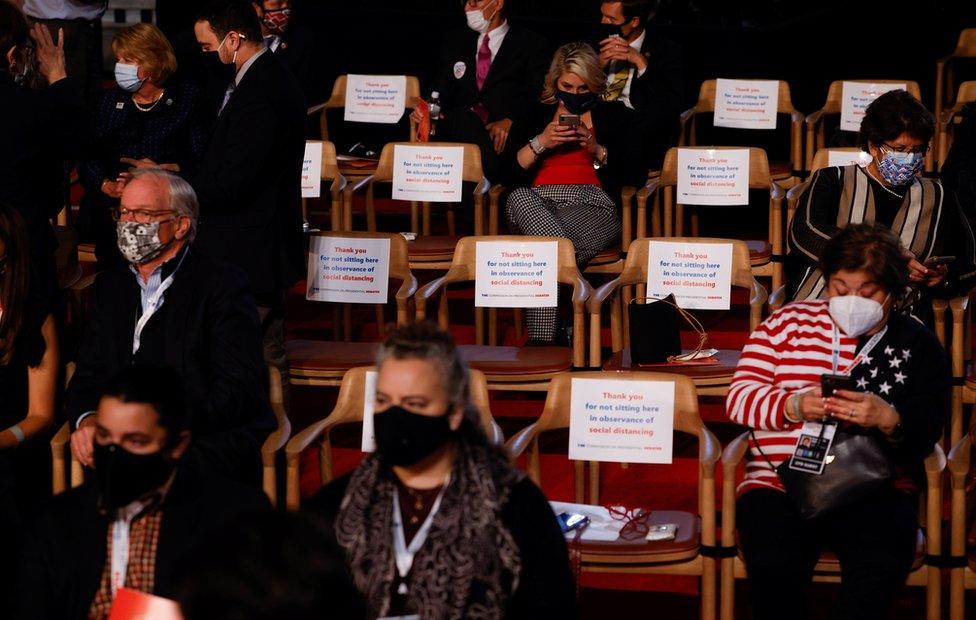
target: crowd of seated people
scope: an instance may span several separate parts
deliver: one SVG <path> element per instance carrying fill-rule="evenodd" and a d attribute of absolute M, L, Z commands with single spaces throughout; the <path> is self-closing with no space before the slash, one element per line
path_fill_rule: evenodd
<path fill-rule="evenodd" d="M 577 617 L 579 609 L 567 542 L 543 493 L 488 436 L 471 401 L 468 369 L 451 335 L 429 323 L 399 326 L 378 346 L 374 453 L 309 499 L 302 515 L 276 514 L 260 489 L 262 445 L 275 428 L 268 369 L 281 375 L 283 414 L 294 414 L 285 341 L 287 294 L 307 273 L 301 183 L 309 108 L 323 96 L 311 27 L 294 21 L 291 0 L 215 0 L 200 8 L 191 31 L 200 51 L 184 60 L 161 29 L 143 22 L 120 29 L 111 40 L 115 86 L 93 91 L 89 30 L 105 4 L 0 0 L 0 486 L 0 530 L 9 536 L 0 560 L 0 592 L 18 618 L 107 618 L 122 587 L 180 601 L 185 618 L 239 617 Z M 940 181 L 922 172 L 937 125 L 930 111 L 904 89 L 879 95 L 866 109 L 858 137 L 869 162 L 813 171 L 788 228 L 788 304 L 767 318 L 747 341 L 727 398 L 728 419 L 752 431 L 750 461 L 737 504 L 739 534 L 757 618 L 774 618 L 804 593 L 823 545 L 836 548 L 845 573 L 838 615 L 881 618 L 914 560 L 919 471 L 949 419 L 950 367 L 931 329 L 931 300 L 965 296 L 976 286 L 976 113 L 965 109 Z M 546 33 L 555 55 L 541 36 L 510 20 L 505 0 L 464 0 L 465 28 L 446 34 L 431 74 L 442 105 L 434 139 L 477 145 L 486 178 L 505 186 L 503 217 L 510 233 L 571 239 L 579 271 L 622 238 L 621 195 L 625 187 L 641 188 L 676 143 L 686 84 L 682 47 L 651 29 L 657 1 L 593 0 L 592 36 L 585 42 Z M 879 441 L 900 476 L 812 525 L 796 508 L 780 475 L 805 427 L 831 418 Z M 78 172 L 81 208 L 66 218 L 96 250 L 84 298 L 80 343 L 58 342 L 66 305 L 57 274 L 55 223 L 64 206 L 68 171 Z M 39 477 L 21 466 L 15 447 L 47 441 L 57 421 L 67 422 L 71 457 L 86 470 L 83 483 L 41 504 L 23 489 Z M 559 314 L 570 306 L 563 296 L 558 307 L 527 309 L 527 346 L 572 341 Z M 886 390 L 861 361 L 884 347 L 905 352 L 902 367 Z M 819 376 L 829 370 L 859 377 L 858 389 L 822 395 Z"/>

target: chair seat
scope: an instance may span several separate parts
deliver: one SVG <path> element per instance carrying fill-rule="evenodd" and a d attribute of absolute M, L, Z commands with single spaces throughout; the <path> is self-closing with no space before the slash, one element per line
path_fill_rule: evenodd
<path fill-rule="evenodd" d="M 751 266 L 758 266 L 770 262 L 772 255 L 772 245 L 768 242 L 764 240 L 747 240 L 746 243 L 749 250 Z"/>
<path fill-rule="evenodd" d="M 642 539 L 636 541 L 586 542 L 581 543 L 582 557 L 584 564 L 632 564 L 639 563 L 648 564 L 680 561 L 694 558 L 699 554 L 701 530 L 700 520 L 696 515 L 682 511 L 652 511 L 648 525 L 676 524 L 677 528 L 675 541 L 657 541 L 649 542 Z"/>
<path fill-rule="evenodd" d="M 769 161 L 769 167 L 770 175 L 773 180 L 777 180 L 787 178 L 793 176 L 792 164 L 788 161 Z"/>
<path fill-rule="evenodd" d="M 456 236 L 419 235 L 415 240 L 408 242 L 409 261 L 451 261 L 454 253 L 456 244 L 461 237 Z"/>
<path fill-rule="evenodd" d="M 965 383 L 965 388 L 972 390 L 976 390 L 976 374 L 971 374 L 966 378 Z"/>
<path fill-rule="evenodd" d="M 315 373 L 334 373 L 343 372 L 354 367 L 372 365 L 375 361 L 375 356 L 379 343 L 317 341 L 319 340 L 292 340 L 285 343 L 290 372 L 294 374 Z"/>
<path fill-rule="evenodd" d="M 602 251 L 588 263 L 587 267 L 590 267 L 614 263 L 621 259 L 621 252 L 619 247 L 612 247 Z"/>
<path fill-rule="evenodd" d="M 524 347 L 473 345 L 461 345 L 459 349 L 462 357 L 471 367 L 500 380 L 516 381 L 537 378 L 531 376 L 554 374 L 572 369 L 572 350 L 567 347 Z"/>

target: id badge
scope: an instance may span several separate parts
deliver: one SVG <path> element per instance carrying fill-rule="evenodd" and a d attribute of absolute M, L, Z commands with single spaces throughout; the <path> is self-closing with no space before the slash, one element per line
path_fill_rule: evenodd
<path fill-rule="evenodd" d="M 790 459 L 789 468 L 795 470 L 818 475 L 823 472 L 837 427 L 835 423 L 824 424 L 817 422 L 804 422 L 794 453 Z"/>

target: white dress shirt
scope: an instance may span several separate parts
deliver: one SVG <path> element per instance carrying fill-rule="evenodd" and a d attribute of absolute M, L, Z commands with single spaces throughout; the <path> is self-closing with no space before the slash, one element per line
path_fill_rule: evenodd
<path fill-rule="evenodd" d="M 629 108 L 634 109 L 630 99 L 630 94 L 633 81 L 635 78 L 635 72 L 639 78 L 646 72 L 646 66 L 644 71 L 635 71 L 636 68 L 631 68 L 627 81 L 619 97 L 619 101 Z M 630 47 L 640 52 L 648 32 L 645 29 L 642 34 L 629 44 Z M 613 77 L 612 73 L 608 72 L 608 85 Z"/>
<path fill-rule="evenodd" d="M 476 60 L 477 55 L 480 50 L 485 36 L 489 37 L 488 45 L 491 55 L 491 60 L 493 62 L 510 27 L 507 20 L 497 28 L 485 34 L 480 34 L 477 40 L 477 44 L 475 52 Z"/>

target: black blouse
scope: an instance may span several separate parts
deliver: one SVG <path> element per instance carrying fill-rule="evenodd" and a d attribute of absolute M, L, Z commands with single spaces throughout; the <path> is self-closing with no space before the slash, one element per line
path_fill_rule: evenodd
<path fill-rule="evenodd" d="M 28 368 L 36 367 L 40 364 L 46 349 L 46 345 L 41 329 L 48 313 L 41 310 L 42 302 L 35 293 L 29 299 L 25 309 L 25 315 L 15 343 L 13 355 L 7 365 L 0 365 L 0 430 L 5 429 L 21 421 L 26 415 L 29 403 L 28 398 Z"/>

